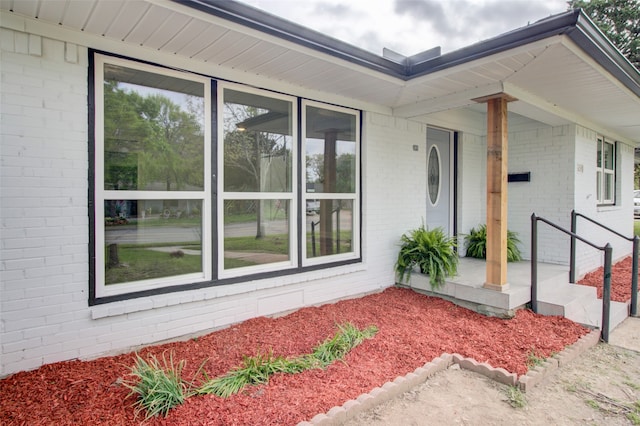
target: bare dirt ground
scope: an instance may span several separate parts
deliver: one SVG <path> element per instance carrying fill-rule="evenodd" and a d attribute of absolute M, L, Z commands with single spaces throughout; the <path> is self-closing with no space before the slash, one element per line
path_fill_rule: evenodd
<path fill-rule="evenodd" d="M 418 387 L 364 413 L 346 423 L 345 426 L 375 425 L 396 426 L 421 425 L 600 425 L 640 425 L 640 351 L 616 346 L 612 336 L 611 344 L 600 343 L 557 371 L 542 383 L 524 394 L 514 388 L 500 384 L 476 373 L 461 369 L 456 365 L 432 377 Z M 640 338 L 640 319 L 630 318 L 636 328 L 627 331 L 626 340 L 633 340 L 632 348 L 636 349 Z"/>

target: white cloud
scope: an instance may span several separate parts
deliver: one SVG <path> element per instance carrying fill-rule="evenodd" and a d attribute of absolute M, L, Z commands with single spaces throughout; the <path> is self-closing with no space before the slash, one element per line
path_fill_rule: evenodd
<path fill-rule="evenodd" d="M 243 2 L 283 18 L 380 55 L 384 46 L 404 55 L 412 55 L 440 45 L 445 53 L 526 25 L 548 16 L 566 11 L 567 7 L 566 0 L 348 0 L 243 0 Z"/>

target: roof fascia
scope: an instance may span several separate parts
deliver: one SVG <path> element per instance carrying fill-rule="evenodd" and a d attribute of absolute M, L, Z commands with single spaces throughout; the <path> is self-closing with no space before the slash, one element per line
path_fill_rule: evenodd
<path fill-rule="evenodd" d="M 413 78 L 456 66 L 522 46 L 533 43 L 537 41 L 566 33 L 576 26 L 581 10 L 573 10 L 541 20 L 532 24 L 458 50 L 422 62 L 411 64 L 409 74 Z M 412 56 L 409 60 L 411 63 Z"/>
<path fill-rule="evenodd" d="M 583 11 L 578 17 L 577 25 L 574 30 L 568 32 L 567 35 L 572 41 L 609 72 L 626 87 L 633 92 L 636 96 L 640 97 L 640 71 L 633 66 L 630 62 L 613 44 Z"/>

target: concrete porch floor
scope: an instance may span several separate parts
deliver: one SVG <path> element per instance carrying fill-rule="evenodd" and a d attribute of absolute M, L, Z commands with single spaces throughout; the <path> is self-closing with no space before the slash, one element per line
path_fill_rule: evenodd
<path fill-rule="evenodd" d="M 524 305 L 530 301 L 530 287 L 531 265 L 529 261 L 521 261 L 507 264 L 507 279 L 510 287 L 504 292 L 499 292 L 483 288 L 486 277 L 486 262 L 480 259 L 461 257 L 459 263 L 457 276 L 447 278 L 445 285 L 438 289 L 432 289 L 429 283 L 429 277 L 418 273 L 413 273 L 407 285 L 415 290 L 429 294 L 439 296 L 483 313 L 500 316 L 509 315 L 511 311 Z M 537 270 L 539 283 L 553 279 L 563 279 L 568 281 L 569 267 L 565 265 L 539 263 Z"/>

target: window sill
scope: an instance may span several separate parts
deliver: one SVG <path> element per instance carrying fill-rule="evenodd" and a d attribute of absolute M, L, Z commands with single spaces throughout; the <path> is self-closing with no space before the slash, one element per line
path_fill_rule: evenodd
<path fill-rule="evenodd" d="M 91 318 L 95 320 L 103 318 L 113 317 L 178 305 L 209 300 L 243 294 L 274 288 L 302 284 L 307 282 L 365 271 L 368 267 L 363 263 L 356 263 L 338 267 L 322 269 L 296 274 L 266 279 L 262 279 L 240 283 L 220 285 L 195 290 L 162 294 L 91 306 Z"/>
<path fill-rule="evenodd" d="M 617 205 L 598 205 L 597 207 L 597 211 L 600 212 L 606 212 L 613 211 L 617 211 L 621 209 L 621 206 Z"/>

